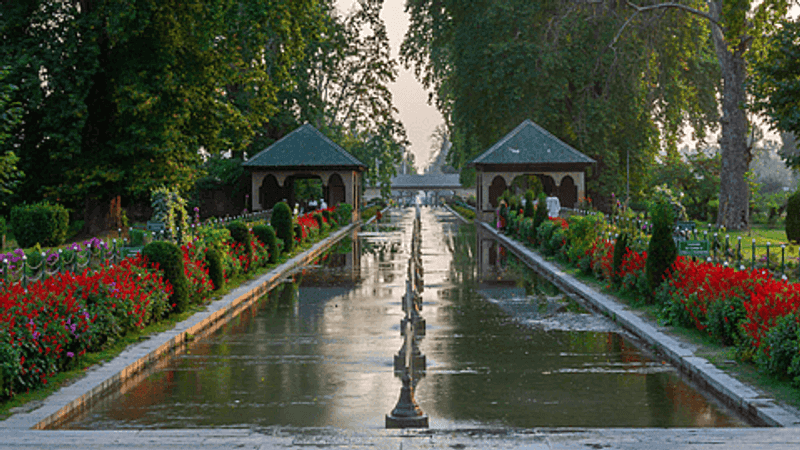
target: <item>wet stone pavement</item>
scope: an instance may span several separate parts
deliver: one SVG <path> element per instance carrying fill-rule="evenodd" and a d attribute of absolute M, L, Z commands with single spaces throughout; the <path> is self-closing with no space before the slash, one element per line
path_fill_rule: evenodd
<path fill-rule="evenodd" d="M 729 428 L 747 426 L 719 405 L 691 388 L 672 367 L 643 353 L 613 322 L 582 310 L 546 282 L 500 257 L 492 268 L 476 269 L 475 227 L 462 224 L 444 210 L 424 208 L 422 248 L 425 283 L 423 315 L 428 329 L 419 346 L 429 362 L 416 390 L 416 400 L 430 418 L 430 430 L 383 430 L 384 417 L 396 404 L 401 382 L 392 369 L 392 358 L 401 347 L 400 324 L 409 237 L 405 225 L 414 215 L 410 209 L 388 213 L 393 225 L 363 231 L 359 239 L 344 241 L 314 266 L 292 275 L 290 281 L 277 288 L 256 308 L 249 309 L 207 339 L 192 343 L 184 353 L 157 368 L 140 383 L 108 396 L 93 409 L 63 426 L 72 430 L 29 431 L 0 429 L 0 448 L 174 448 L 190 446 L 206 448 L 280 448 L 318 446 L 344 448 L 749 448 L 800 448 L 800 438 L 784 429 Z"/>

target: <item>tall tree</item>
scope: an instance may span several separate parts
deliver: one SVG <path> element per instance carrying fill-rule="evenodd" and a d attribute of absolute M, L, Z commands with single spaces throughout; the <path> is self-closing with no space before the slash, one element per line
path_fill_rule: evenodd
<path fill-rule="evenodd" d="M 797 75 L 800 71 L 800 20 L 783 22 L 755 58 L 754 75 L 751 85 L 751 91 L 755 97 L 754 108 L 765 113 L 772 127 L 784 133 L 789 133 L 794 136 L 800 136 L 800 82 Z M 800 154 L 793 149 L 780 153 L 787 165 L 800 171 Z M 787 136 L 784 141 L 794 141 L 791 136 Z"/>
<path fill-rule="evenodd" d="M 46 197 L 83 209 L 88 233 L 103 228 L 109 200 L 121 194 L 129 198 L 146 198 L 149 190 L 163 183 L 186 191 L 198 176 L 199 149 L 215 152 L 245 148 L 252 139 L 255 128 L 264 124 L 275 110 L 276 83 L 302 51 L 299 28 L 315 0 L 220 0 L 212 3 L 199 0 L 34 0 L 23 2 L 4 0 L 0 22 L 1 50 L 10 58 L 10 79 L 20 87 L 15 97 L 23 106 L 23 121 L 14 131 L 23 169 L 37 176 L 27 177 L 26 199 Z"/>
<path fill-rule="evenodd" d="M 384 194 L 390 193 L 390 181 L 403 155 L 403 147 L 408 144 L 404 127 L 398 119 L 389 85 L 397 79 L 398 63 L 392 56 L 385 25 L 380 15 L 384 0 L 359 0 L 352 11 L 343 16 L 338 13 L 332 1 L 323 2 L 316 11 L 321 19 L 319 27 L 306 29 L 307 40 L 304 52 L 306 57 L 290 71 L 290 78 L 294 81 L 279 94 L 281 109 L 277 119 L 272 121 L 265 129 L 265 137 L 271 140 L 278 139 L 300 124 L 308 122 L 333 138 L 368 166 L 365 179 L 368 184 L 380 185 Z M 264 139 L 262 146 L 270 142 Z"/>
<path fill-rule="evenodd" d="M 702 18 L 710 23 L 712 38 L 723 83 L 720 95 L 722 115 L 720 121 L 721 175 L 717 223 L 731 229 L 744 229 L 749 227 L 749 200 L 750 192 L 746 176 L 752 156 L 752 140 L 748 139 L 750 126 L 746 113 L 748 102 L 746 87 L 748 76 L 748 54 L 752 48 L 761 48 L 764 44 L 764 39 L 771 34 L 777 22 L 786 16 L 790 0 L 768 0 L 764 1 L 744 0 L 689 0 L 684 2 L 655 3 L 642 6 L 626 2 L 638 15 L 666 10 L 677 10 Z"/>
<path fill-rule="evenodd" d="M 4 143 L 11 138 L 10 130 L 14 128 L 19 122 L 21 118 L 21 108 L 16 104 L 10 102 L 10 95 L 16 88 L 16 86 L 4 83 L 7 71 L 0 66 L 0 216 L 7 205 L 7 199 L 14 191 L 20 180 L 24 174 L 16 167 L 19 159 L 13 150 L 2 150 Z"/>
<path fill-rule="evenodd" d="M 677 25 L 667 30 L 650 27 L 638 22 L 630 25 L 631 37 L 613 48 L 607 46 L 626 19 L 618 3 L 578 3 L 557 1 L 532 2 L 521 0 L 488 1 L 438 0 L 411 0 L 407 5 L 412 21 L 401 51 L 403 61 L 414 68 L 424 85 L 434 90 L 436 105 L 447 119 L 453 144 L 447 160 L 458 169 L 528 117 L 563 140 L 598 161 L 597 170 L 591 171 L 588 186 L 591 197 L 600 200 L 625 189 L 625 163 L 630 159 L 632 192 L 639 193 L 648 188 L 648 171 L 663 141 L 668 149 L 675 148 L 684 124 L 691 123 L 700 137 L 716 117 L 714 90 L 716 70 L 703 22 L 671 13 L 665 18 Z M 462 182 L 470 184 L 469 170 L 461 170 Z M 677 26 L 689 22 L 694 26 L 694 32 Z"/>

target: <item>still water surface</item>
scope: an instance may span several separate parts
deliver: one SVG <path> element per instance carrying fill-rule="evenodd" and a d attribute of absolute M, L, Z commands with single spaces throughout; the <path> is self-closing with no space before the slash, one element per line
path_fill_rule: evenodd
<path fill-rule="evenodd" d="M 424 208 L 422 216 L 422 246 L 425 286 L 422 316 L 427 320 L 427 334 L 418 344 L 427 358 L 427 371 L 418 374 L 415 398 L 429 418 L 431 428 L 500 427 L 694 427 L 747 426 L 685 383 L 675 369 L 640 352 L 624 334 L 606 319 L 586 313 L 489 241 L 477 238 L 474 225 L 462 225 L 446 211 Z M 123 387 L 62 427 L 81 429 L 223 427 L 329 427 L 359 429 L 383 429 L 385 415 L 395 407 L 402 383 L 393 370 L 393 357 L 400 348 L 401 299 L 405 285 L 413 209 L 387 213 L 388 227 L 363 230 L 357 238 L 344 240 L 318 262 L 291 277 L 259 303 L 207 337 L 192 343 L 184 352 L 156 366 L 140 382 Z"/>

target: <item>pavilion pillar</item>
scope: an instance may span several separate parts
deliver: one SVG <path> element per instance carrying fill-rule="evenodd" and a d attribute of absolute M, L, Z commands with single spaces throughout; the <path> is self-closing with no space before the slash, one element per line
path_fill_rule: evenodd
<path fill-rule="evenodd" d="M 251 189 L 252 208 L 254 212 L 263 210 L 262 200 L 259 195 L 261 186 L 266 176 L 266 172 L 251 172 Z"/>
<path fill-rule="evenodd" d="M 484 199 L 484 193 L 483 178 L 484 174 L 482 168 L 477 168 L 476 173 L 476 221 L 483 221 Z"/>

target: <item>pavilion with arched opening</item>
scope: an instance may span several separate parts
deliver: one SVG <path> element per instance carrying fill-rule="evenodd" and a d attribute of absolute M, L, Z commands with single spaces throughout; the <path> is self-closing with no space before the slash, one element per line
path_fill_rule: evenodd
<path fill-rule="evenodd" d="M 257 211 L 271 209 L 277 202 L 286 201 L 290 206 L 295 203 L 293 183 L 296 179 L 321 179 L 324 199 L 329 208 L 343 202 L 353 205 L 353 221 L 357 220 L 360 216 L 359 206 L 361 202 L 361 176 L 367 166 L 354 157 L 310 124 L 305 124 L 283 137 L 242 164 L 251 174 L 253 211 Z"/>
<path fill-rule="evenodd" d="M 494 219 L 500 196 L 512 183 L 515 178 L 521 175 L 536 175 L 542 182 L 545 193 L 549 196 L 558 197 L 562 207 L 573 208 L 580 198 L 585 198 L 585 169 L 597 162 L 576 150 L 530 120 L 525 120 L 486 151 L 468 163 L 476 168 L 476 182 L 477 220 L 485 221 Z"/>

